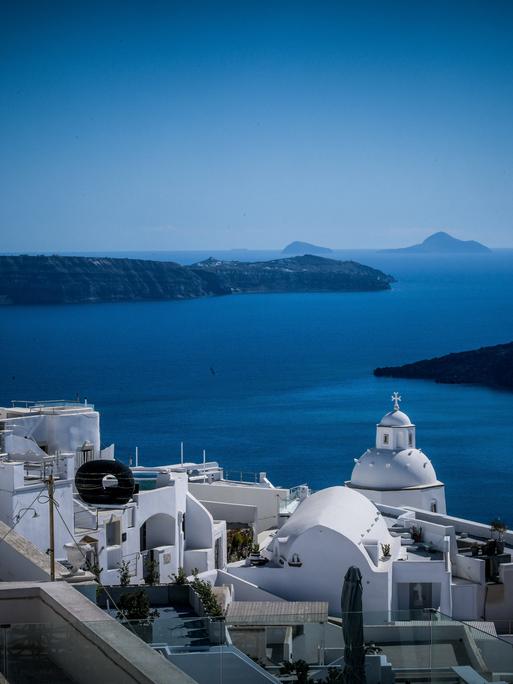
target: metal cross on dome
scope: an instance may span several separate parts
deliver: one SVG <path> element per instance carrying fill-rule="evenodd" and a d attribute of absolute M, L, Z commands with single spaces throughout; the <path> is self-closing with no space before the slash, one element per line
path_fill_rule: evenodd
<path fill-rule="evenodd" d="M 391 396 L 391 399 L 394 403 L 394 408 L 393 406 L 394 411 L 398 411 L 400 407 L 399 406 L 399 402 L 401 402 L 402 398 L 396 390 Z"/>

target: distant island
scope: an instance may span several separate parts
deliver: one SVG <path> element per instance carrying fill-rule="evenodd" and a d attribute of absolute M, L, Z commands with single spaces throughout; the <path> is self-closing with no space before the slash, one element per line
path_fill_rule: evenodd
<path fill-rule="evenodd" d="M 488 247 L 474 240 L 460 240 L 443 231 L 439 231 L 426 238 L 422 243 L 402 248 L 380 250 L 381 252 L 396 253 L 428 253 L 465 254 L 486 253 L 491 251 Z"/>
<path fill-rule="evenodd" d="M 329 248 L 316 245 L 307 242 L 295 241 L 286 246 L 282 251 L 282 254 L 297 255 L 306 255 L 310 254 L 315 255 L 320 255 L 331 254 L 332 250 Z"/>
<path fill-rule="evenodd" d="M 375 368 L 374 376 L 422 379 L 429 379 L 441 383 L 457 384 L 462 383 L 476 384 L 499 388 L 513 389 L 513 342 L 505 344 L 483 347 L 475 350 L 456 353 L 395 367 Z"/>
<path fill-rule="evenodd" d="M 49 304 L 181 299 L 237 293 L 276 292 L 313 292 L 376 291 L 389 289 L 394 278 L 378 270 L 350 261 L 340 261 L 314 256 L 304 256 L 259 262 L 221 261 L 211 258 L 187 267 L 176 263 L 136 259 L 59 256 L 0 256 L 0 304 Z"/>

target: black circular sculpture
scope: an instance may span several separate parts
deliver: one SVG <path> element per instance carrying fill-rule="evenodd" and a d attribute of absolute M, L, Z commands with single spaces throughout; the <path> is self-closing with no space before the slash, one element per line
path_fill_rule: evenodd
<path fill-rule="evenodd" d="M 135 488 L 135 482 L 131 470 L 124 464 L 116 460 L 105 460 L 86 461 L 77 471 L 75 478 L 75 485 L 82 500 L 87 504 L 102 505 L 124 505 L 132 498 Z"/>

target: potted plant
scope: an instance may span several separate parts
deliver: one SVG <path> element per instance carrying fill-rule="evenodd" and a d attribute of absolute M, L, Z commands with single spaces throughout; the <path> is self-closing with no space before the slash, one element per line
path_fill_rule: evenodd
<path fill-rule="evenodd" d="M 260 549 L 258 544 L 253 544 L 251 552 L 248 558 L 250 565 L 263 565 L 267 563 L 268 559 L 264 557 L 260 553 Z"/>
<path fill-rule="evenodd" d="M 131 575 L 129 563 L 128 561 L 121 561 L 118 568 L 119 582 L 120 586 L 125 587 L 130 585 L 131 581 Z"/>
<path fill-rule="evenodd" d="M 367 655 L 376 655 L 383 654 L 383 650 L 373 642 L 369 642 L 371 643 L 365 643 L 364 647 L 366 656 Z"/>
<path fill-rule="evenodd" d="M 381 544 L 381 548 L 383 556 L 384 559 L 388 559 L 391 555 L 390 550 L 391 552 L 391 545 L 387 543 L 388 544 Z"/>

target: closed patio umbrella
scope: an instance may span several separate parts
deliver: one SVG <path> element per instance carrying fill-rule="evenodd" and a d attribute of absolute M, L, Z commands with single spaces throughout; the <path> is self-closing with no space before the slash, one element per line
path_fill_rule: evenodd
<path fill-rule="evenodd" d="M 344 681 L 350 684 L 361 684 L 365 682 L 365 656 L 363 626 L 362 599 L 362 579 L 359 567 L 351 566 L 345 575 L 341 599 L 342 625 L 345 645 L 344 652 Z"/>

